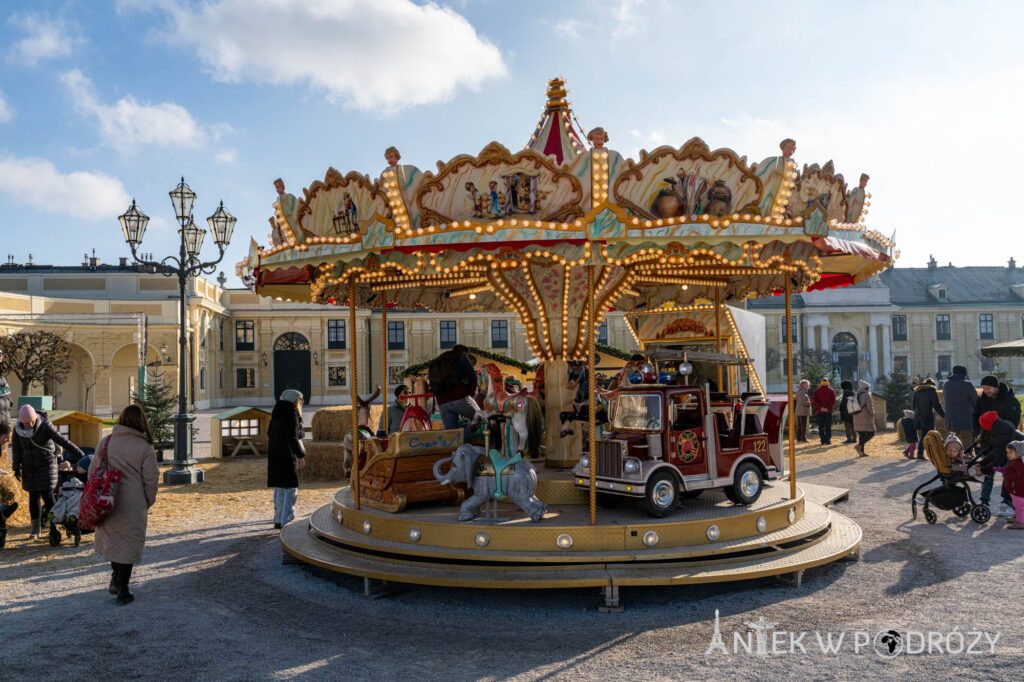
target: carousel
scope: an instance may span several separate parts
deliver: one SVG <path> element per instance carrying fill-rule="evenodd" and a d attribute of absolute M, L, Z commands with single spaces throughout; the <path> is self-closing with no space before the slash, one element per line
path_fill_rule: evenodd
<path fill-rule="evenodd" d="M 360 411 L 353 410 L 351 479 L 327 506 L 283 529 L 283 549 L 306 563 L 368 579 L 431 585 L 514 588 L 601 587 L 607 607 L 617 607 L 619 586 L 681 584 L 789 575 L 798 583 L 805 569 L 859 554 L 860 527 L 827 506 L 848 491 L 796 482 L 792 428 L 782 433 L 792 396 L 766 396 L 730 310 L 747 297 L 781 295 L 788 301 L 795 292 L 856 284 L 892 265 L 893 242 L 864 226 L 867 175 L 852 190 L 831 163 L 796 166 L 794 140 L 783 140 L 778 155 L 753 164 L 729 149 L 712 150 L 699 138 L 626 158 L 609 147 L 609 133 L 597 126 L 584 134 L 570 108 L 563 80 L 548 83 L 546 106 L 527 144 L 515 153 L 495 141 L 475 155 L 459 155 L 429 171 L 401 163 L 400 151 L 391 146 L 380 178 L 330 168 L 297 199 L 279 181 L 269 245 L 253 245 L 240 273 L 262 296 L 348 307 L 349 349 L 357 352 L 355 309 L 427 309 L 440 312 L 514 311 L 542 368 L 527 388 L 509 387 L 493 368 L 479 367 L 484 442 L 472 442 L 463 429 L 431 429 L 429 420 L 403 420 L 402 430 L 388 438 L 365 438 Z M 639 347 L 617 376 L 602 388 L 594 381 L 596 330 L 610 309 L 626 312 Z M 355 406 L 359 382 L 354 364 L 349 376 Z"/>

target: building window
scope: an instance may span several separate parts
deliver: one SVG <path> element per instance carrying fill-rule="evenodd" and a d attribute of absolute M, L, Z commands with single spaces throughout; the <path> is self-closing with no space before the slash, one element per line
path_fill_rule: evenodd
<path fill-rule="evenodd" d="M 951 335 L 950 316 L 947 314 L 936 315 L 936 340 L 951 340 Z"/>
<path fill-rule="evenodd" d="M 218 384 L 219 389 L 223 390 L 224 386 L 224 373 L 223 368 L 219 369 Z"/>
<path fill-rule="evenodd" d="M 229 437 L 252 437 L 260 435 L 260 423 L 259 419 L 238 419 L 234 420 L 226 420 L 221 422 L 221 430 L 222 436 Z"/>
<path fill-rule="evenodd" d="M 980 339 L 987 339 L 989 340 L 994 339 L 994 333 L 993 314 L 979 314 L 979 331 Z"/>
<path fill-rule="evenodd" d="M 224 320 L 222 317 L 219 321 L 219 350 L 224 351 Z"/>
<path fill-rule="evenodd" d="M 236 387 L 241 389 L 246 388 L 255 388 L 255 368 L 236 368 Z"/>
<path fill-rule="evenodd" d="M 342 387 L 347 386 L 347 367 L 342 365 L 333 365 L 328 367 L 328 385 L 334 387 Z"/>
<path fill-rule="evenodd" d="M 791 339 L 792 343 L 798 343 L 798 323 L 795 316 L 791 316 Z M 785 315 L 780 318 L 780 343 L 785 345 L 786 341 L 785 332 Z"/>
<path fill-rule="evenodd" d="M 388 372 L 388 381 L 389 385 L 396 385 L 403 383 L 401 378 L 399 376 L 400 373 L 405 371 L 406 366 L 402 365 L 389 365 Z"/>
<path fill-rule="evenodd" d="M 901 372 L 905 374 L 908 373 L 908 357 L 905 355 L 895 355 L 893 358 L 893 371 Z"/>
<path fill-rule="evenodd" d="M 404 322 L 388 322 L 387 338 L 389 350 L 405 350 L 405 337 Z"/>
<path fill-rule="evenodd" d="M 601 344 L 608 345 L 608 324 L 606 319 L 599 324 L 597 332 L 597 336 L 596 343 Z"/>
<path fill-rule="evenodd" d="M 983 374 L 993 374 L 996 370 L 996 362 L 994 358 L 986 357 L 982 357 L 980 364 L 981 370 Z"/>
<path fill-rule="evenodd" d="M 327 349 L 346 349 L 347 338 L 346 329 L 346 321 L 342 319 L 329 319 L 327 322 L 328 340 Z"/>
<path fill-rule="evenodd" d="M 491 348 L 508 348 L 509 343 L 508 332 L 508 320 L 492 320 L 491 325 Z M 1022 327 L 1024 327 L 1024 320 L 1022 320 Z"/>
<path fill-rule="evenodd" d="M 206 378 L 206 369 L 201 367 L 199 374 L 199 390 L 205 390 Z"/>
<path fill-rule="evenodd" d="M 943 301 L 947 300 L 947 289 L 943 288 L 937 289 L 937 298 Z"/>
<path fill-rule="evenodd" d="M 908 337 L 907 334 L 907 320 L 905 315 L 894 315 L 892 318 L 892 341 L 906 341 Z"/>
<path fill-rule="evenodd" d="M 453 348 L 457 342 L 457 326 L 455 321 L 443 320 L 440 323 L 440 348 L 445 349 Z"/>
<path fill-rule="evenodd" d="M 948 354 L 939 354 L 937 357 L 937 373 L 940 378 L 945 378 L 950 374 L 952 365 L 952 356 Z"/>
<path fill-rule="evenodd" d="M 254 330 L 255 326 L 253 320 L 238 320 L 235 325 L 236 329 L 235 350 L 238 351 L 254 350 L 255 346 L 254 341 Z"/>
<path fill-rule="evenodd" d="M 1024 337 L 1024 314 L 1022 314 L 1021 319 L 1021 336 Z"/>

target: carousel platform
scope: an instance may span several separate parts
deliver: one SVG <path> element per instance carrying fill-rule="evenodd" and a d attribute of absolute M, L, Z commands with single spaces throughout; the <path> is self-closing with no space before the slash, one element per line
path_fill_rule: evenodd
<path fill-rule="evenodd" d="M 548 588 L 599 587 L 604 591 L 606 606 L 617 607 L 619 586 L 674 585 L 747 580 L 775 575 L 798 586 L 806 569 L 859 555 L 861 528 L 827 505 L 848 495 L 848 490 L 800 483 L 796 499 L 790 499 L 788 482 L 769 483 L 758 501 L 749 507 L 732 505 L 720 491 L 705 491 L 701 497 L 684 501 L 680 509 L 666 518 L 652 518 L 628 501 L 614 509 L 598 509 L 598 525 L 590 525 L 585 493 L 566 481 L 543 476 L 536 494 L 550 506 L 543 520 L 533 524 L 515 505 L 498 505 L 498 519 L 457 522 L 458 506 L 425 504 L 394 514 L 368 508 L 355 509 L 347 486 L 310 517 L 287 525 L 280 536 L 284 551 L 305 563 L 366 579 L 397 583 L 478 588 Z"/>

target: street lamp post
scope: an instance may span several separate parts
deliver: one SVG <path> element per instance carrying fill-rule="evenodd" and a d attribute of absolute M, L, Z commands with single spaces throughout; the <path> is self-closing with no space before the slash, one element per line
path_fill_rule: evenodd
<path fill-rule="evenodd" d="M 149 218 L 138 209 L 134 198 L 127 212 L 118 218 L 135 262 L 151 267 L 165 276 L 177 276 L 179 288 L 179 351 L 178 414 L 174 416 L 174 466 L 163 474 L 164 484 L 189 484 L 203 482 L 203 471 L 197 467 L 192 455 L 191 427 L 195 417 L 188 414 L 187 404 L 186 289 L 189 278 L 199 274 L 211 274 L 223 258 L 237 220 L 224 209 L 223 200 L 214 214 L 207 219 L 219 251 L 218 259 L 208 262 L 201 262 L 199 255 L 206 231 L 195 224 L 191 211 L 197 195 L 186 185 L 183 176 L 178 186 L 169 193 L 180 228 L 178 232 L 180 240 L 178 257 L 169 256 L 158 262 L 140 258 L 135 251 L 141 243 Z"/>

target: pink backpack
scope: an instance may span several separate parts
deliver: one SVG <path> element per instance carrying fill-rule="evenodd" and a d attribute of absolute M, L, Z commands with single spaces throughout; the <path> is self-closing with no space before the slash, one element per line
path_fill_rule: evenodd
<path fill-rule="evenodd" d="M 95 529 L 110 512 L 114 507 L 120 482 L 122 475 L 121 471 L 110 467 L 108 463 L 107 452 L 109 441 L 112 436 L 108 436 L 101 452 L 99 462 L 85 485 L 81 498 L 78 525 L 80 529 L 88 530 Z"/>

